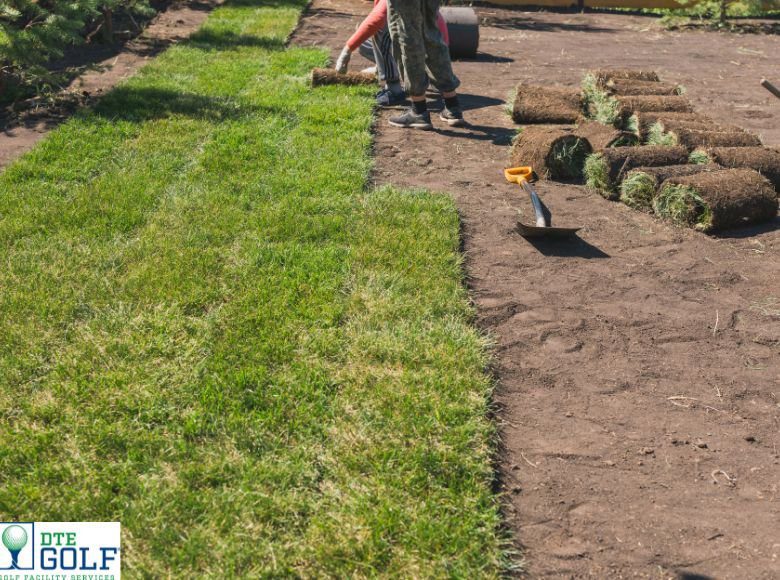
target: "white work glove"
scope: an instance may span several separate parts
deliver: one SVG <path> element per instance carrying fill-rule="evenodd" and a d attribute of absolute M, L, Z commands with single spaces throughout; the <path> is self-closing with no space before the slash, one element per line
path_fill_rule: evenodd
<path fill-rule="evenodd" d="M 349 48 L 345 46 L 339 56 L 335 66 L 335 70 L 340 73 L 346 73 L 347 71 L 351 55 L 351 52 Z"/>

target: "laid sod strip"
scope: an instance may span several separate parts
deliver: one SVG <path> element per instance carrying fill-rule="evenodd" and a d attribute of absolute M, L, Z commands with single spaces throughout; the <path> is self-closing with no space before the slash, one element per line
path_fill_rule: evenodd
<path fill-rule="evenodd" d="M 316 67 L 311 70 L 310 81 L 313 87 L 321 86 L 332 85 L 357 86 L 362 85 L 371 86 L 378 84 L 376 75 L 357 71 L 349 71 L 345 73 L 340 73 L 332 69 Z"/>
<path fill-rule="evenodd" d="M 123 570 L 134 577 L 399 577 L 413 573 L 422 577 L 496 577 L 505 565 L 496 501 L 491 491 L 493 425 L 485 419 L 490 388 L 484 340 L 470 324 L 473 315 L 463 286 L 457 213 L 449 198 L 415 192 L 365 191 L 371 162 L 372 89 L 365 87 L 309 87 L 309 70 L 328 61 L 323 51 L 284 47 L 304 4 L 241 1 L 218 8 L 192 39 L 167 51 L 91 110 L 77 115 L 0 175 L 0 436 L 0 516 L 8 520 L 122 521 Z"/>
<path fill-rule="evenodd" d="M 532 85 L 523 83 L 518 86 L 512 110 L 512 118 L 515 123 L 522 124 L 559 124 L 574 123 L 582 115 L 582 95 L 578 89 L 563 87 Z"/>
<path fill-rule="evenodd" d="M 776 191 L 780 191 L 780 151 L 764 147 L 716 147 L 707 149 L 706 152 L 698 152 L 715 162 L 727 168 L 748 168 L 756 170 L 767 178 L 775 186 Z"/>
<path fill-rule="evenodd" d="M 702 165 L 687 165 L 674 165 L 658 167 L 639 167 L 628 172 L 620 185 L 620 201 L 633 208 L 643 211 L 652 212 L 652 201 L 663 182 L 672 177 L 684 176 L 707 171 L 716 171 L 723 168 L 717 164 Z"/>
<path fill-rule="evenodd" d="M 652 82 L 659 82 L 659 78 L 656 72 L 647 70 L 633 69 L 600 69 L 589 73 L 600 86 L 605 86 L 609 81 L 624 80 L 634 80 Z"/>
<path fill-rule="evenodd" d="M 676 143 L 686 147 L 690 152 L 697 148 L 720 147 L 760 147 L 762 144 L 760 139 L 755 135 L 742 131 L 701 131 L 683 128 L 671 130 L 669 134 L 674 135 Z"/>
<path fill-rule="evenodd" d="M 688 176 L 669 178 L 662 186 L 653 203 L 654 209 L 657 214 L 679 225 L 686 226 L 705 232 L 711 232 L 769 221 L 777 215 L 778 205 L 777 195 L 769 181 L 753 169 L 729 169 L 720 171 L 700 173 Z"/>
<path fill-rule="evenodd" d="M 717 129 L 718 125 L 710 118 L 699 113 L 650 112 L 635 112 L 637 123 L 638 134 L 641 140 L 646 141 L 651 128 L 660 122 L 662 131 L 666 131 L 665 124 L 668 122 L 680 122 L 705 125 L 705 128 L 712 130 Z"/>
<path fill-rule="evenodd" d="M 636 135 L 627 131 L 617 129 L 612 126 L 602 124 L 595 121 L 587 121 L 579 123 L 574 131 L 577 136 L 588 141 L 592 151 L 597 152 L 610 147 L 631 146 L 638 144 L 638 139 Z"/>
<path fill-rule="evenodd" d="M 537 177 L 541 179 L 576 179 L 582 177 L 582 173 L 585 159 L 591 152 L 588 142 L 574 134 L 570 128 L 552 125 L 532 125 L 521 129 L 514 142 L 510 156 L 510 166 L 532 166 Z"/>
<path fill-rule="evenodd" d="M 594 74 L 587 74 L 583 79 L 581 87 L 582 91 L 583 107 L 588 117 L 593 120 L 603 124 L 615 126 L 622 121 L 620 105 L 616 98 L 612 96 Z"/>
<path fill-rule="evenodd" d="M 662 96 L 675 95 L 680 95 L 684 93 L 682 86 L 666 83 L 628 79 L 611 79 L 606 82 L 604 86 L 611 94 L 623 96 L 631 96 L 654 95 Z"/>
<path fill-rule="evenodd" d="M 608 199 L 614 200 L 618 199 L 620 183 L 630 169 L 645 166 L 653 167 L 669 165 L 681 165 L 687 163 L 688 153 L 684 147 L 642 146 L 634 147 L 620 147 L 605 149 L 588 157 L 585 164 L 584 173 L 586 180 L 586 185 Z"/>

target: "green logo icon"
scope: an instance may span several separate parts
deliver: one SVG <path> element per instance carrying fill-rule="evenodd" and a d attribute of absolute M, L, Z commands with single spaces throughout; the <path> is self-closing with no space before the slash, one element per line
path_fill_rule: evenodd
<path fill-rule="evenodd" d="M 9 551 L 11 553 L 12 561 L 11 569 L 18 569 L 18 555 L 28 542 L 28 536 L 26 530 L 22 527 L 18 525 L 11 525 L 5 529 L 2 535 L 2 543 Z"/>

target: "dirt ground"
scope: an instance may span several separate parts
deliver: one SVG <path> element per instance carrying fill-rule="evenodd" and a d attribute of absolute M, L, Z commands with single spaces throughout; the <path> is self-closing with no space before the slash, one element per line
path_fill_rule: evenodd
<path fill-rule="evenodd" d="M 112 47 L 92 45 L 73 51 L 66 60 L 59 64 L 63 67 L 86 67 L 87 71 L 73 80 L 53 102 L 17 115 L 10 110 L 0 111 L 0 169 L 30 149 L 48 133 L 71 115 L 74 108 L 88 103 L 133 74 L 149 60 L 173 43 L 184 39 L 197 29 L 220 0 L 184 0 L 172 3 L 165 11 L 158 14 L 140 36 L 126 43 Z"/>
<path fill-rule="evenodd" d="M 519 80 L 577 85 L 585 70 L 594 67 L 654 68 L 664 80 L 683 83 L 698 109 L 761 134 L 766 144 L 780 145 L 780 102 L 758 85 L 763 76 L 777 79 L 780 36 L 663 30 L 656 19 L 631 15 L 550 13 L 483 7 L 479 58 L 456 63 L 470 128 L 448 130 L 434 117 L 435 132 L 411 132 L 387 126 L 388 111 L 381 112 L 376 133 L 376 182 L 438 190 L 454 196 L 462 214 L 468 274 L 480 325 L 495 338 L 497 389 L 495 400 L 502 433 L 499 473 L 508 524 L 525 555 L 527 572 L 533 577 L 780 579 L 780 221 L 716 238 L 676 228 L 573 185 L 542 183 L 537 186 L 559 225 L 583 225 L 580 241 L 573 243 L 529 243 L 514 231 L 519 212 L 532 223 L 530 205 L 517 187 L 504 182 L 502 173 L 515 129 L 503 109 L 504 100 Z M 293 41 L 331 47 L 334 56 L 370 4 L 356 0 L 316 0 Z"/>

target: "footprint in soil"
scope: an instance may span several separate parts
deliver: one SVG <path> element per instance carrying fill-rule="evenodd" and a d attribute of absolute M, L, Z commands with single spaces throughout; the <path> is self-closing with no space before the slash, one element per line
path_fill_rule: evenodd
<path fill-rule="evenodd" d="M 565 354 L 577 352 L 581 350 L 583 346 L 582 342 L 574 338 L 563 336 L 554 331 L 545 331 L 540 336 L 540 342 L 542 342 L 545 349 L 550 350 L 555 353 L 561 353 Z"/>

